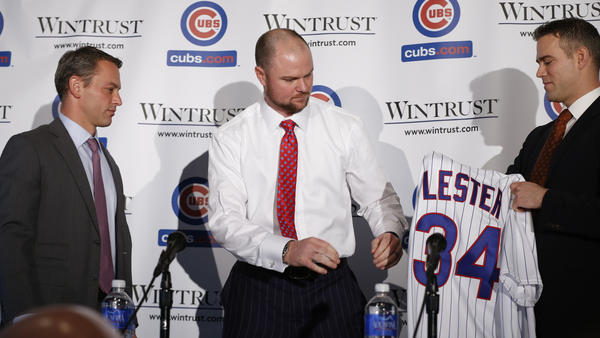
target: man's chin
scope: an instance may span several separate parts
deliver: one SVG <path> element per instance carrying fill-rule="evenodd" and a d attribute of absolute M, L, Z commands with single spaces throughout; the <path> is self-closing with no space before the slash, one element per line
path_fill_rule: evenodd
<path fill-rule="evenodd" d="M 288 105 L 290 109 L 294 113 L 300 112 L 302 110 L 307 106 L 308 102 L 308 98 L 304 99 L 297 99 L 293 101 Z"/>
<path fill-rule="evenodd" d="M 107 120 L 100 122 L 100 124 L 96 126 L 98 127 L 106 127 L 110 126 L 112 122 L 112 118 L 108 118 Z"/>

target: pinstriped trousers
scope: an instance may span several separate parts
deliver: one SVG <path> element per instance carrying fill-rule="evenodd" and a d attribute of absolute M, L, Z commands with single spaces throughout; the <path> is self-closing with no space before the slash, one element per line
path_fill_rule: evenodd
<path fill-rule="evenodd" d="M 325 338 L 340 337 L 349 338 L 362 337 L 363 333 L 365 297 L 359 287 L 355 276 L 344 259 L 337 269 L 331 270 L 325 275 L 319 275 L 311 279 L 303 280 L 294 280 L 279 272 L 258 267 L 239 261 L 233 267 L 222 291 L 221 298 L 224 308 L 223 338 L 248 337 L 274 338 L 283 337 L 321 337 Z"/>

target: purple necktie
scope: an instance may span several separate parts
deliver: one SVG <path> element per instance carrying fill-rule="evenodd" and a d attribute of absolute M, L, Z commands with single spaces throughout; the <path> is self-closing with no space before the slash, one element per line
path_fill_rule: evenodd
<path fill-rule="evenodd" d="M 98 223 L 101 243 L 100 260 L 99 285 L 100 289 L 106 293 L 110 293 L 112 280 L 114 279 L 114 272 L 111 254 L 110 236 L 109 232 L 107 210 L 105 193 L 100 163 L 100 157 L 98 151 L 98 144 L 95 138 L 90 138 L 86 141 L 92 153 L 93 171 L 94 195 L 94 199 Z"/>

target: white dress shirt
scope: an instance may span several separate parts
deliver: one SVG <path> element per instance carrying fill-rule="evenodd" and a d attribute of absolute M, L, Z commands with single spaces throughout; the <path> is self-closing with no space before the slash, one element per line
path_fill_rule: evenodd
<path fill-rule="evenodd" d="M 311 98 L 306 108 L 290 117 L 296 123 L 295 132 L 298 143 L 298 160 L 295 213 L 295 224 L 298 240 L 314 237 L 327 241 L 336 249 L 341 257 L 351 256 L 356 251 L 351 210 L 351 197 L 360 205 L 358 214 L 366 218 L 375 236 L 391 231 L 402 237 L 408 226 L 403 214 L 399 199 L 378 165 L 368 138 L 359 119 L 332 104 Z M 285 118 L 271 108 L 263 101 L 252 105 L 216 131 L 209 149 L 209 228 L 217 241 L 239 259 L 254 265 L 282 272 L 288 266 L 282 262 L 282 249 L 290 239 L 282 236 L 277 221 L 275 204 L 277 184 L 279 148 L 284 131 L 278 124 Z"/>

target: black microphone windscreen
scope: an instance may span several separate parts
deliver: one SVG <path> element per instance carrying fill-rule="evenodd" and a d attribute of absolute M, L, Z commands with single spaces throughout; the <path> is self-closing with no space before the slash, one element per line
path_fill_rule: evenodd
<path fill-rule="evenodd" d="M 168 246 L 172 246 L 173 253 L 174 252 L 178 252 L 184 249 L 187 245 L 187 241 L 185 236 L 182 232 L 178 231 L 173 231 L 175 232 L 170 233 L 167 239 Z"/>
<path fill-rule="evenodd" d="M 428 252 L 436 252 L 438 253 L 443 251 L 446 249 L 447 243 L 446 239 L 442 234 L 438 233 L 435 233 L 428 237 L 428 238 L 426 242 Z"/>

